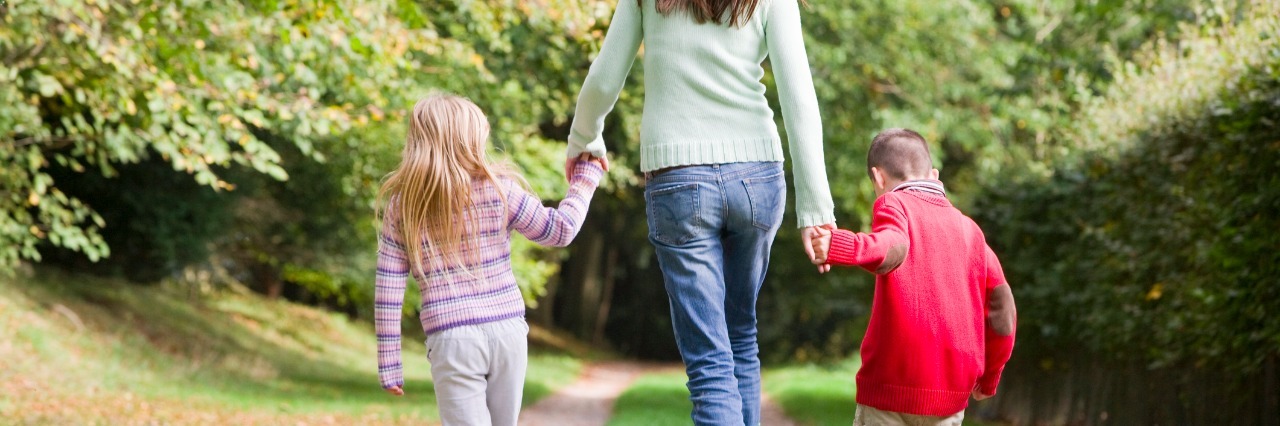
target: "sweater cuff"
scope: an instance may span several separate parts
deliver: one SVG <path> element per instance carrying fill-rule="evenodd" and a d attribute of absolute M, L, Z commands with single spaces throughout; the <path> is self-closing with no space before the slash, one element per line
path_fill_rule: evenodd
<path fill-rule="evenodd" d="M 1000 378 L 1000 374 L 985 375 L 978 380 L 978 391 L 986 395 L 992 396 L 996 394 L 998 385 Z"/>
<path fill-rule="evenodd" d="M 818 213 L 806 212 L 797 212 L 797 218 L 798 228 L 802 228 L 836 223 L 835 217 L 832 210 Z"/>
<path fill-rule="evenodd" d="M 394 364 L 389 367 L 379 367 L 379 378 L 381 385 L 384 389 L 388 389 L 399 386 L 403 388 L 404 383 L 403 372 L 403 368 L 401 364 Z"/>
<path fill-rule="evenodd" d="M 855 234 L 850 231 L 841 229 L 837 229 L 832 232 L 827 261 L 828 264 L 843 266 L 856 266 L 856 245 Z"/>
<path fill-rule="evenodd" d="M 597 138 L 589 142 L 582 140 L 571 135 L 566 151 L 566 158 L 578 157 L 581 153 L 586 152 L 597 158 L 604 158 L 606 154 L 605 144 L 602 138 Z"/>
<path fill-rule="evenodd" d="M 575 162 L 574 172 L 572 181 L 585 180 L 593 186 L 597 186 L 604 174 L 602 167 L 596 161 L 584 161 L 580 160 Z"/>

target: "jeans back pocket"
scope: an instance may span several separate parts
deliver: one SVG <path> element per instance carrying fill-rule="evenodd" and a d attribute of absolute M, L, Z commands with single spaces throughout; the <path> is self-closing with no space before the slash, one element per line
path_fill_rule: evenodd
<path fill-rule="evenodd" d="M 784 176 L 781 172 L 775 175 L 755 178 L 747 178 L 742 181 L 750 201 L 751 212 L 753 225 L 759 229 L 769 231 L 779 227 L 782 220 L 786 199 L 786 186 Z"/>
<path fill-rule="evenodd" d="M 650 240 L 669 245 L 682 245 L 693 239 L 700 224 L 699 205 L 699 189 L 697 183 L 677 183 L 670 186 L 649 187 L 645 194 Z"/>

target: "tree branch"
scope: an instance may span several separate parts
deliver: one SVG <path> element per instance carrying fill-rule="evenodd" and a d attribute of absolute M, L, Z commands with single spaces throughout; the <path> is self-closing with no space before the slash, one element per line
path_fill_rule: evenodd
<path fill-rule="evenodd" d="M 46 148 L 51 149 L 61 149 L 84 138 L 62 137 L 57 137 L 43 138 L 33 136 L 14 140 L 12 140 L 12 148 L 20 148 L 32 145 L 47 145 Z"/>

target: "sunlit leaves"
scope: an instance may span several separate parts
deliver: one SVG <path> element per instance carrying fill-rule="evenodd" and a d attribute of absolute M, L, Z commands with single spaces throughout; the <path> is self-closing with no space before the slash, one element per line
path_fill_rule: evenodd
<path fill-rule="evenodd" d="M 133 163 L 156 155 L 204 185 L 227 189 L 219 174 L 228 167 L 243 166 L 282 180 L 287 178 L 277 153 L 262 137 L 269 134 L 292 142 L 307 155 L 322 157 L 312 148 L 318 138 L 353 137 L 352 129 L 388 120 L 385 113 L 404 103 L 406 89 L 415 86 L 415 65 L 404 57 L 409 50 L 429 50 L 437 41 L 388 17 L 391 2 L 294 1 L 247 6 L 241 3 L 129 1 L 71 2 L 33 1 L 10 4 L 0 34 L 0 146 L 0 158 L 26 167 L 0 174 L 0 188 L 10 194 L 51 195 L 57 186 L 44 171 L 50 156 L 75 159 L 78 169 L 112 175 L 112 164 Z M 24 205 L 25 195 L 0 201 L 12 226 L 4 226 L 4 235 L 25 249 L 0 252 L 0 263 L 7 264 L 20 257 L 37 258 L 33 244 L 41 239 L 97 257 L 107 252 L 96 233 L 90 208 L 69 198 L 53 196 L 36 206 Z"/>

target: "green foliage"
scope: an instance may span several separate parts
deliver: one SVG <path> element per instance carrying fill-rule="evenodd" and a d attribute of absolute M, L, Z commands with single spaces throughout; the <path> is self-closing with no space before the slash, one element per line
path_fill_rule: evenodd
<path fill-rule="evenodd" d="M 1256 2 L 1240 16 L 1219 3 L 1201 12 L 1203 24 L 1182 30 L 1188 37 L 1174 44 L 1157 38 L 1134 61 L 1113 63 L 1115 82 L 1103 96 L 1087 99 L 1077 117 L 1079 124 L 1061 133 L 1075 153 L 1055 167 L 1051 176 L 985 188 L 991 196 L 980 203 L 980 216 L 1016 290 L 1022 315 L 1019 351 L 1043 367 L 1070 366 L 1074 361 L 1065 356 L 1085 351 L 1092 359 L 1143 363 L 1152 368 L 1183 366 L 1221 368 L 1236 374 L 1257 374 L 1266 360 L 1280 355 L 1280 326 L 1268 319 L 1280 310 L 1280 293 L 1275 285 L 1280 259 L 1277 255 L 1280 195 L 1280 129 L 1277 124 L 1280 90 L 1280 10 L 1272 2 Z"/>
<path fill-rule="evenodd" d="M 90 263 L 76 253 L 66 250 L 46 250 L 47 260 L 68 267 L 107 275 L 124 276 L 136 282 L 153 282 L 170 275 L 185 265 L 204 261 L 210 255 L 208 242 L 226 234 L 226 227 L 232 224 L 231 211 L 235 198 L 193 181 L 157 159 L 148 159 L 137 163 L 117 166 L 115 175 L 111 177 L 90 173 L 80 173 L 61 167 L 51 167 L 48 172 L 68 195 L 96 207 L 107 226 L 100 230 L 103 239 L 112 249 L 112 255 L 104 261 Z"/>
<path fill-rule="evenodd" d="M 416 4 L 402 1 L 287 0 L 224 4 L 209 2 L 101 1 L 66 4 L 49 1 L 16 1 L 4 7 L 0 37 L 0 156 L 9 166 L 0 175 L 0 264 L 11 265 L 20 258 L 40 260 L 40 243 L 82 252 L 95 261 L 138 240 L 189 256 L 157 265 L 148 280 L 174 273 L 198 258 L 210 244 L 239 262 L 246 276 L 278 277 L 339 305 L 356 300 L 368 277 L 355 278 L 351 270 L 373 264 L 360 251 L 372 252 L 371 201 L 381 177 L 395 165 L 402 139 L 404 111 L 429 90 L 450 90 L 475 99 L 492 119 L 496 145 L 514 154 L 539 193 L 547 197 L 564 190 L 557 143 L 541 136 L 540 125 L 565 121 L 579 76 L 563 71 L 580 68 L 594 42 L 590 21 L 606 10 L 574 3 L 544 7 L 500 7 L 482 2 Z M 189 227 L 231 223 L 226 236 L 169 229 L 121 241 L 110 236 L 143 225 L 115 203 L 85 203 L 67 183 L 114 177 L 132 164 L 149 161 L 179 172 L 167 181 L 188 179 L 213 191 L 211 198 L 183 204 L 210 221 L 184 220 Z M 532 245 L 517 244 L 517 268 L 530 303 L 556 268 L 557 258 Z M 108 180 L 153 208 L 167 195 L 148 186 Z M 138 258 L 127 254 L 115 264 L 127 264 Z"/>
<path fill-rule="evenodd" d="M 83 251 L 93 259 L 107 253 L 97 230 L 106 224 L 88 206 L 64 194 L 45 170 L 52 162 L 79 172 L 114 176 L 116 166 L 155 157 L 213 189 L 230 188 L 217 169 L 232 166 L 246 167 L 280 180 L 287 178 L 278 152 L 263 139 L 268 134 L 288 141 L 307 156 L 323 158 L 315 149 L 317 141 L 384 119 L 389 105 L 400 105 L 406 71 L 417 65 L 407 60 L 404 51 L 440 49 L 434 39 L 384 19 L 390 2 L 293 1 L 251 5 L 204 2 L 103 1 L 89 2 L 16 1 L 8 6 L 0 32 L 0 97 L 6 100 L 0 108 L 0 139 L 0 158 L 14 166 L 3 175 L 2 236 L 21 251 L 7 250 L 0 260 L 10 264 L 19 257 L 39 259 L 34 243 L 45 239 L 58 246 Z"/>

